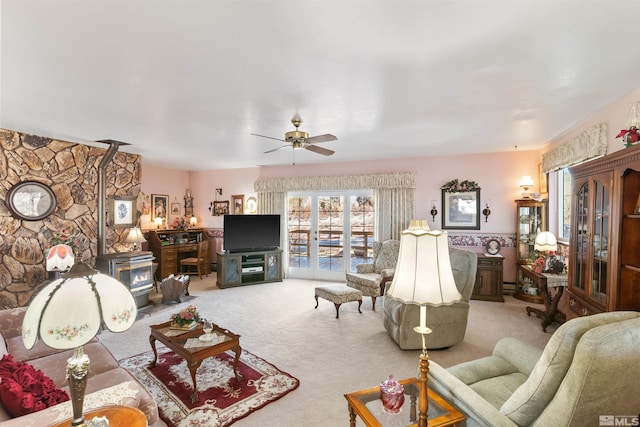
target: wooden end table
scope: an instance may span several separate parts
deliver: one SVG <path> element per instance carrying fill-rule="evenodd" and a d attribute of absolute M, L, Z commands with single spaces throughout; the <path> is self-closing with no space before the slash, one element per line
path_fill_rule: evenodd
<path fill-rule="evenodd" d="M 366 426 L 373 427 L 417 426 L 417 412 L 416 403 L 419 396 L 420 385 L 417 378 L 411 378 L 398 381 L 403 385 L 406 398 L 400 413 L 396 414 L 386 413 L 382 408 L 379 386 L 369 388 L 344 395 L 348 403 L 350 422 L 350 427 L 356 427 L 356 415 L 360 417 Z M 456 426 L 467 418 L 434 391 L 428 388 L 428 399 L 429 403 L 428 414 L 428 423 L 429 427 L 448 426 Z"/>
<path fill-rule="evenodd" d="M 558 274 L 540 273 L 546 280 L 540 282 L 540 290 L 544 301 L 545 309 L 544 311 L 537 308 L 528 306 L 526 307 L 527 315 L 530 316 L 532 312 L 542 319 L 541 326 L 544 333 L 548 327 L 552 322 L 564 323 L 565 317 L 563 313 L 558 310 L 558 303 L 564 291 L 568 284 L 568 274 Z M 552 296 L 551 289 L 556 289 Z"/>
<path fill-rule="evenodd" d="M 154 355 L 154 359 L 149 366 L 151 368 L 155 367 L 158 356 L 155 341 L 159 341 L 172 350 L 186 361 L 193 381 L 193 392 L 191 398 L 193 403 L 197 402 L 198 396 L 196 376 L 196 372 L 201 363 L 204 359 L 218 355 L 228 350 L 235 351 L 234 370 L 236 381 L 240 381 L 241 376 L 237 372 L 239 359 L 241 354 L 241 349 L 239 341 L 240 336 L 218 326 L 213 323 L 213 330 L 211 334 L 216 336 L 214 343 L 203 346 L 190 347 L 187 345 L 198 340 L 204 334 L 201 323 L 194 329 L 188 331 L 176 330 L 171 328 L 171 322 L 169 321 L 164 323 L 150 326 L 151 331 L 149 339 Z"/>
<path fill-rule="evenodd" d="M 96 417 L 105 417 L 108 419 L 110 427 L 146 427 L 148 424 L 144 413 L 137 408 L 126 406 L 113 406 L 105 407 L 90 411 L 84 414 L 85 420 L 90 420 Z M 50 427 L 70 427 L 73 419 L 69 419 L 62 422 L 54 424 Z"/>

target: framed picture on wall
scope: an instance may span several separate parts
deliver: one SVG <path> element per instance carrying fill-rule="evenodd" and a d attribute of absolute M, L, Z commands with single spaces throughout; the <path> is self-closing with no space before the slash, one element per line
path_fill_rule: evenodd
<path fill-rule="evenodd" d="M 229 202 L 228 200 L 226 201 L 214 201 L 213 204 L 213 212 L 212 212 L 214 216 L 219 216 L 229 214 Z"/>
<path fill-rule="evenodd" d="M 464 192 L 448 192 L 442 189 L 442 205 L 443 209 L 442 220 L 442 229 L 459 229 L 480 230 L 480 190 L 476 190 Z"/>
<path fill-rule="evenodd" d="M 232 195 L 232 200 L 233 214 L 238 215 L 244 214 L 244 203 L 245 199 L 244 195 Z"/>
<path fill-rule="evenodd" d="M 167 211 L 169 204 L 168 199 L 168 195 L 152 194 L 151 199 L 151 222 L 156 218 L 160 218 L 167 219 Z"/>
<path fill-rule="evenodd" d="M 109 208 L 108 217 L 108 224 L 114 228 L 129 228 L 134 226 L 137 221 L 137 216 L 135 204 L 135 198 L 130 196 L 109 196 L 108 210 Z"/>
<path fill-rule="evenodd" d="M 181 204 L 177 202 L 173 202 L 172 204 L 171 202 L 171 215 L 180 215 L 181 213 Z"/>

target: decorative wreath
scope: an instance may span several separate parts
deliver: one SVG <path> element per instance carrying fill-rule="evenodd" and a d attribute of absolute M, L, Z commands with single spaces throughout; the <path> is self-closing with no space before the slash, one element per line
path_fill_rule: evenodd
<path fill-rule="evenodd" d="M 448 193 L 465 192 L 471 191 L 480 190 L 479 185 L 474 181 L 465 180 L 460 183 L 457 178 L 447 183 L 442 186 L 441 189 Z"/>

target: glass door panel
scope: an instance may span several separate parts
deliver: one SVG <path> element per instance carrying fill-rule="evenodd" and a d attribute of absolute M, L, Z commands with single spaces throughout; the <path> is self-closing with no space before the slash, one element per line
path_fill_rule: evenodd
<path fill-rule="evenodd" d="M 351 192 L 322 192 L 302 194 L 290 194 L 288 198 L 288 216 L 287 220 L 289 260 L 289 277 L 327 280 L 344 280 L 345 271 L 355 271 L 355 264 L 372 262 L 374 231 L 374 214 L 375 204 L 372 190 L 359 190 Z"/>
<path fill-rule="evenodd" d="M 374 214 L 374 201 L 373 196 L 364 194 L 356 195 L 350 195 L 350 271 L 355 273 L 357 264 L 362 263 L 373 263 L 373 258 Z"/>
<path fill-rule="evenodd" d="M 344 272 L 344 248 L 345 244 L 344 239 L 344 196 L 319 196 L 317 207 L 318 227 L 317 231 L 318 261 L 318 270 L 339 271 Z"/>
<path fill-rule="evenodd" d="M 588 256 L 587 251 L 589 243 L 589 232 L 590 228 L 587 220 L 588 214 L 588 183 L 584 183 L 578 190 L 576 201 L 576 211 L 577 229 L 575 257 L 572 261 L 573 265 L 569 268 L 575 268 L 576 274 L 574 275 L 575 279 L 574 288 L 585 290 L 584 284 L 587 271 L 587 264 Z"/>
<path fill-rule="evenodd" d="M 609 192 L 606 184 L 596 179 L 593 184 L 594 190 L 594 208 L 592 244 L 593 249 L 592 264 L 592 276 L 590 293 L 592 297 L 604 304 L 606 300 L 607 270 L 607 262 L 609 234 Z"/>

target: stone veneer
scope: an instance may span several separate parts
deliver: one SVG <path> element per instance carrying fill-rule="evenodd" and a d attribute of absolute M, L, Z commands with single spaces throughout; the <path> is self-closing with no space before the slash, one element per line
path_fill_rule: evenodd
<path fill-rule="evenodd" d="M 36 287 L 46 280 L 45 253 L 53 233 L 65 230 L 78 235 L 81 241 L 80 255 L 76 254 L 93 266 L 97 252 L 98 166 L 108 147 L 102 148 L 67 142 L 8 130 L 0 129 L 0 309 L 26 305 Z M 49 185 L 57 197 L 57 209 L 51 216 L 39 221 L 25 221 L 13 217 L 7 207 L 5 200 L 6 193 L 14 185 L 25 180 L 35 180 Z M 106 196 L 117 195 L 139 197 L 141 182 L 141 156 L 118 152 L 106 168 Z M 127 251 L 128 247 L 124 242 L 129 229 L 114 229 L 107 226 L 105 232 L 107 253 Z"/>

